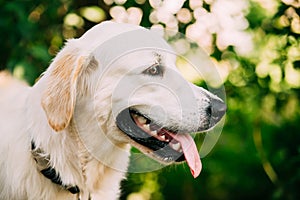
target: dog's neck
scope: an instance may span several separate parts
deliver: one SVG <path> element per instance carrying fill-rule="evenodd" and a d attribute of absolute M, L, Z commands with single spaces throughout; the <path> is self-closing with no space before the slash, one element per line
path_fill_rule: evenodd
<path fill-rule="evenodd" d="M 96 126 L 88 125 L 97 123 L 93 117 L 89 118 L 80 115 L 81 110 L 75 111 L 76 115 L 66 129 L 57 133 L 49 125 L 47 119 L 38 99 L 40 99 L 44 84 L 41 83 L 34 86 L 27 102 L 27 117 L 30 129 L 28 131 L 30 135 L 30 141 L 34 141 L 36 148 L 41 148 L 44 152 L 46 157 L 49 157 L 49 164 L 59 173 L 62 184 L 68 186 L 78 186 L 81 193 L 92 193 L 106 187 L 101 182 L 112 180 L 104 180 L 109 178 L 104 177 L 104 173 L 113 173 L 116 180 L 114 185 L 116 191 L 112 191 L 117 194 L 120 180 L 123 179 L 129 162 L 129 150 L 128 145 L 124 144 L 116 145 L 106 141 L 108 139 L 100 140 L 95 136 L 99 135 L 98 129 L 93 128 Z M 86 148 L 86 141 L 82 141 L 82 137 L 86 137 L 88 141 L 94 141 L 93 146 L 101 149 L 101 158 L 105 158 L 107 160 L 101 160 L 90 153 L 91 149 Z M 127 152 L 127 156 L 119 155 L 118 151 Z M 85 104 L 82 99 L 78 99 L 78 104 Z"/>
<path fill-rule="evenodd" d="M 78 157 L 78 149 L 74 135 L 70 132 L 66 130 L 61 133 L 55 133 L 49 126 L 46 121 L 43 120 L 44 118 L 41 111 L 39 109 L 35 109 L 31 114 L 27 113 L 29 122 L 34 122 L 39 123 L 44 125 L 40 127 L 32 123 L 28 131 L 30 135 L 30 140 L 31 152 L 34 162 L 33 162 L 38 171 L 45 179 L 49 179 L 53 185 L 62 189 L 70 191 L 70 193 L 74 194 L 79 192 L 79 188 L 83 188 L 84 184 L 84 180 L 80 163 Z"/>
<path fill-rule="evenodd" d="M 52 165 L 51 167 L 50 160 L 50 156 L 43 156 L 46 154 L 41 148 L 37 148 L 34 141 L 32 139 L 31 144 L 31 151 L 33 159 L 37 162 L 36 163 L 38 169 L 45 177 L 46 178 L 50 180 L 55 184 L 59 185 L 62 188 L 69 191 L 73 194 L 76 194 L 80 192 L 80 191 L 77 185 L 67 185 L 62 182 L 59 172 L 58 173 Z"/>

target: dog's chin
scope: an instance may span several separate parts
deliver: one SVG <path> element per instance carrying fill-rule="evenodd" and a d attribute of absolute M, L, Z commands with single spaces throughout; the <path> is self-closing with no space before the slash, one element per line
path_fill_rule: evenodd
<path fill-rule="evenodd" d="M 132 144 L 141 151 L 146 154 L 160 162 L 166 164 L 175 162 L 179 162 L 186 161 L 180 144 L 173 136 L 178 133 L 167 128 L 153 122 L 152 120 L 135 109 L 127 108 L 119 113 L 116 119 L 116 123 L 119 129 L 124 133 L 132 140 L 133 140 Z"/>

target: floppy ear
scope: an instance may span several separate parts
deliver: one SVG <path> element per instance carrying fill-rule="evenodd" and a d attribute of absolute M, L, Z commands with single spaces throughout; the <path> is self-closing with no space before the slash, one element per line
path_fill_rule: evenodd
<path fill-rule="evenodd" d="M 45 76 L 47 83 L 46 89 L 42 95 L 41 103 L 44 110 L 48 119 L 48 123 L 56 132 L 64 130 L 68 126 L 73 115 L 76 100 L 76 96 L 77 80 L 83 70 L 86 60 L 84 56 L 78 58 L 75 51 L 64 53 L 66 51 L 63 50 L 49 67 L 49 72 L 46 72 Z"/>

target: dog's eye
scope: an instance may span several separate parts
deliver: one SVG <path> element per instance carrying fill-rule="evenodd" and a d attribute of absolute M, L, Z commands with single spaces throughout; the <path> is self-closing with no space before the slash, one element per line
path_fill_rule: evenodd
<path fill-rule="evenodd" d="M 151 66 L 144 71 L 143 72 L 143 73 L 148 75 L 155 76 L 159 75 L 162 76 L 162 69 L 160 65 L 154 65 L 152 66 Z"/>

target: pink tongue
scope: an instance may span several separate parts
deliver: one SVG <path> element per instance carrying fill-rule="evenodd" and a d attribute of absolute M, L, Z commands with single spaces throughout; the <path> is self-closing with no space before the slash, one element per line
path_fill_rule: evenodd
<path fill-rule="evenodd" d="M 171 134 L 172 137 L 180 143 L 186 160 L 192 174 L 194 178 L 198 177 L 201 171 L 202 167 L 201 161 L 199 155 L 196 145 L 192 137 L 188 134 Z"/>

